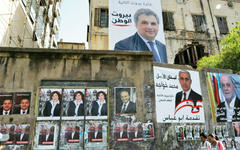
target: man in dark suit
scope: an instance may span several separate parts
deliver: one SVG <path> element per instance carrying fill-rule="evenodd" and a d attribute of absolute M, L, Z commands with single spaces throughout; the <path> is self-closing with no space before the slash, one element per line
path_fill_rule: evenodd
<path fill-rule="evenodd" d="M 237 96 L 235 92 L 235 88 L 232 81 L 231 77 L 227 75 L 221 75 L 220 79 L 220 83 L 225 100 L 217 106 L 217 115 L 216 113 L 217 122 L 224 122 L 228 121 L 229 122 L 236 121 L 240 121 L 240 116 L 239 118 L 240 110 L 240 100 Z"/>
<path fill-rule="evenodd" d="M 21 132 L 16 135 L 16 141 L 29 141 L 29 140 L 30 126 L 26 126 L 23 132 L 22 131 L 22 130 L 19 131 Z"/>
<path fill-rule="evenodd" d="M 75 139 L 73 140 L 79 139 L 79 137 L 80 127 L 78 126 L 74 126 L 76 127 L 72 127 L 72 131 L 69 135 L 68 133 L 68 139 L 67 139 L 69 143 L 69 140 Z"/>
<path fill-rule="evenodd" d="M 137 10 L 134 16 L 134 20 L 137 30 L 137 32 L 133 35 L 116 43 L 114 49 L 117 50 L 124 50 L 145 51 L 152 51 L 154 56 L 154 61 L 159 62 L 167 63 L 166 46 L 157 40 L 155 38 L 158 33 L 159 25 L 159 19 L 156 13 L 149 9 L 145 9 L 143 8 L 138 10 Z"/>
<path fill-rule="evenodd" d="M 121 100 L 122 101 L 119 107 L 117 105 L 117 113 L 136 113 L 136 104 L 130 101 L 130 97 L 128 91 L 124 91 L 126 90 L 122 91 L 120 94 Z"/>
<path fill-rule="evenodd" d="M 20 103 L 20 107 L 18 107 L 14 109 L 14 114 L 29 114 L 29 109 L 30 103 L 28 98 L 22 98 Z"/>
<path fill-rule="evenodd" d="M 102 139 L 102 124 L 99 124 L 98 126 L 98 130 L 96 134 L 95 139 Z"/>
<path fill-rule="evenodd" d="M 0 108 L 0 115 L 10 115 L 11 113 L 12 104 L 12 100 L 10 99 L 6 99 L 3 101 L 2 108 Z"/>
<path fill-rule="evenodd" d="M 191 82 L 192 84 L 191 76 L 189 72 L 185 70 L 181 70 L 180 72 L 179 70 L 179 80 L 182 90 L 183 91 L 178 92 L 176 95 L 175 103 L 175 107 L 177 107 L 178 104 L 182 102 L 180 101 L 187 100 L 192 100 L 194 102 L 194 106 L 196 106 L 196 102 L 199 100 L 202 100 L 202 96 L 197 93 L 191 89 Z"/>

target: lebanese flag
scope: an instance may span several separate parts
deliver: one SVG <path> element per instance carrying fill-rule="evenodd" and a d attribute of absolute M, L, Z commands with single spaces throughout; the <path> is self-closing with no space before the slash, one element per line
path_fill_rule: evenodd
<path fill-rule="evenodd" d="M 175 110 L 175 114 L 180 110 L 183 108 L 187 107 L 191 107 L 192 109 L 192 113 L 198 113 L 200 109 L 198 108 L 203 107 L 202 102 L 202 100 L 198 100 L 196 103 L 196 106 L 194 106 L 194 101 L 192 100 L 187 99 L 189 100 L 184 100 L 180 102 L 177 106 Z"/>

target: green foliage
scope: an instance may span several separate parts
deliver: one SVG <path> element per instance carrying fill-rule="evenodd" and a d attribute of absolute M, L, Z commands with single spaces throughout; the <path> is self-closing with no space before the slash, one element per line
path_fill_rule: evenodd
<path fill-rule="evenodd" d="M 225 36 L 224 39 L 221 40 L 222 49 L 219 54 L 219 55 L 214 56 L 204 57 L 199 60 L 197 65 L 197 69 L 199 70 L 204 67 L 213 68 L 232 69 L 234 73 L 240 71 L 240 25 L 237 21 L 236 26 L 231 29 L 230 33 Z"/>

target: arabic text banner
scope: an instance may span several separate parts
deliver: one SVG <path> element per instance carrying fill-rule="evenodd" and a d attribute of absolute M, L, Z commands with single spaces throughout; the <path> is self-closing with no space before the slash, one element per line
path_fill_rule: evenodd
<path fill-rule="evenodd" d="M 205 121 L 204 116 L 204 112 L 202 100 L 200 83 L 199 78 L 199 72 L 195 71 L 191 71 L 175 69 L 166 68 L 154 66 L 154 74 L 155 94 L 156 108 L 157 122 L 160 123 L 202 123 Z"/>

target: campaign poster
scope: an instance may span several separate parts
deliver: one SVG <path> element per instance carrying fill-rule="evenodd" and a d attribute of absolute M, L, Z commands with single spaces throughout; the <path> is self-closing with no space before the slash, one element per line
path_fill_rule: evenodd
<path fill-rule="evenodd" d="M 83 122 L 79 121 L 63 121 L 61 125 L 60 142 L 60 149 L 84 149 L 82 148 L 83 144 Z"/>
<path fill-rule="evenodd" d="M 235 137 L 240 139 L 240 122 L 235 122 L 233 123 L 232 124 L 234 130 L 234 133 Z"/>
<path fill-rule="evenodd" d="M 19 145 L 25 145 L 29 144 L 29 141 L 31 137 L 30 126 L 30 124 L 16 124 L 15 127 L 14 137 L 15 139 L 15 143 Z"/>
<path fill-rule="evenodd" d="M 186 136 L 184 130 L 184 126 L 177 126 L 175 127 L 177 138 L 178 141 L 182 141 L 186 139 Z"/>
<path fill-rule="evenodd" d="M 0 115 L 10 115 L 12 114 L 13 100 L 13 93 L 0 93 Z"/>
<path fill-rule="evenodd" d="M 45 122 L 37 122 L 35 134 L 34 141 L 34 149 L 56 149 L 58 140 L 58 135 L 59 131 L 58 124 L 55 122 L 47 121 L 49 122 L 43 121 Z"/>
<path fill-rule="evenodd" d="M 85 144 L 85 149 L 89 149 L 87 150 L 94 149 L 92 150 L 96 149 L 103 150 L 107 149 L 108 144 L 107 143 L 107 127 L 108 125 L 106 121 L 86 121 L 85 126 L 85 134 L 84 138 Z"/>
<path fill-rule="evenodd" d="M 166 53 L 165 40 L 163 29 L 162 12 L 161 4 L 161 0 L 155 1 L 157 0 L 109 0 L 109 50 L 119 50 L 142 51 L 154 51 L 154 60 L 158 62 L 163 62 L 167 63 Z M 153 43 L 154 45 L 149 44 Z"/>
<path fill-rule="evenodd" d="M 62 114 L 63 116 L 70 117 L 73 119 L 73 117 L 83 118 L 84 114 L 84 103 L 85 93 L 85 89 L 68 89 L 64 88 L 63 91 L 63 104 L 62 109 L 63 107 Z"/>
<path fill-rule="evenodd" d="M 238 75 L 231 74 L 217 73 L 207 73 L 207 81 L 209 97 L 211 110 L 212 117 L 214 122 L 235 122 L 240 121 L 240 92 L 240 76 Z"/>
<path fill-rule="evenodd" d="M 143 127 L 143 131 L 144 135 L 143 133 L 143 138 L 147 140 L 148 139 L 154 139 L 155 135 L 154 130 L 154 126 L 153 122 L 149 121 L 147 123 L 143 123 L 142 125 Z"/>
<path fill-rule="evenodd" d="M 37 119 L 39 120 L 43 119 L 48 120 L 52 120 L 57 119 L 57 121 L 60 117 L 61 110 L 62 94 L 62 89 L 58 88 L 40 88 L 39 93 L 39 97 L 38 114 L 39 114 Z"/>
<path fill-rule="evenodd" d="M 220 139 L 220 140 L 225 148 L 226 149 L 235 150 L 239 150 L 239 148 L 240 144 L 238 140 L 233 138 L 222 138 L 224 139 Z"/>
<path fill-rule="evenodd" d="M 30 113 L 30 109 L 31 93 L 29 92 L 17 92 L 19 93 L 14 93 L 14 99 L 13 114 L 17 114 L 26 115 Z"/>
<path fill-rule="evenodd" d="M 117 87 L 114 89 L 115 105 L 115 113 L 119 115 L 126 114 L 131 114 L 133 115 L 137 113 L 136 95 L 136 87 Z"/>
<path fill-rule="evenodd" d="M 86 106 L 85 107 L 86 109 L 85 114 L 88 116 L 87 119 L 107 119 L 108 111 L 108 89 L 106 88 L 100 88 L 102 89 L 94 88 L 93 89 L 87 88 L 89 89 L 84 89 L 86 90 L 85 103 Z"/>
<path fill-rule="evenodd" d="M 120 141 L 129 141 L 129 137 L 128 133 L 129 127 L 129 123 L 125 122 L 114 122 L 113 125 L 113 134 L 114 140 L 119 142 Z"/>
<path fill-rule="evenodd" d="M 11 145 L 15 144 L 15 134 L 16 126 L 13 124 L 6 124 L 5 127 L 3 126 L 2 125 L 3 129 L 2 127 L 3 132 L 8 134 L 9 135 L 9 139 L 4 143 L 6 144 L 10 144 Z"/>
<path fill-rule="evenodd" d="M 155 90 L 156 112 L 157 122 L 160 123 L 205 123 L 204 114 L 203 102 L 200 83 L 199 72 L 195 71 L 166 68 L 154 66 L 154 80 Z"/>

